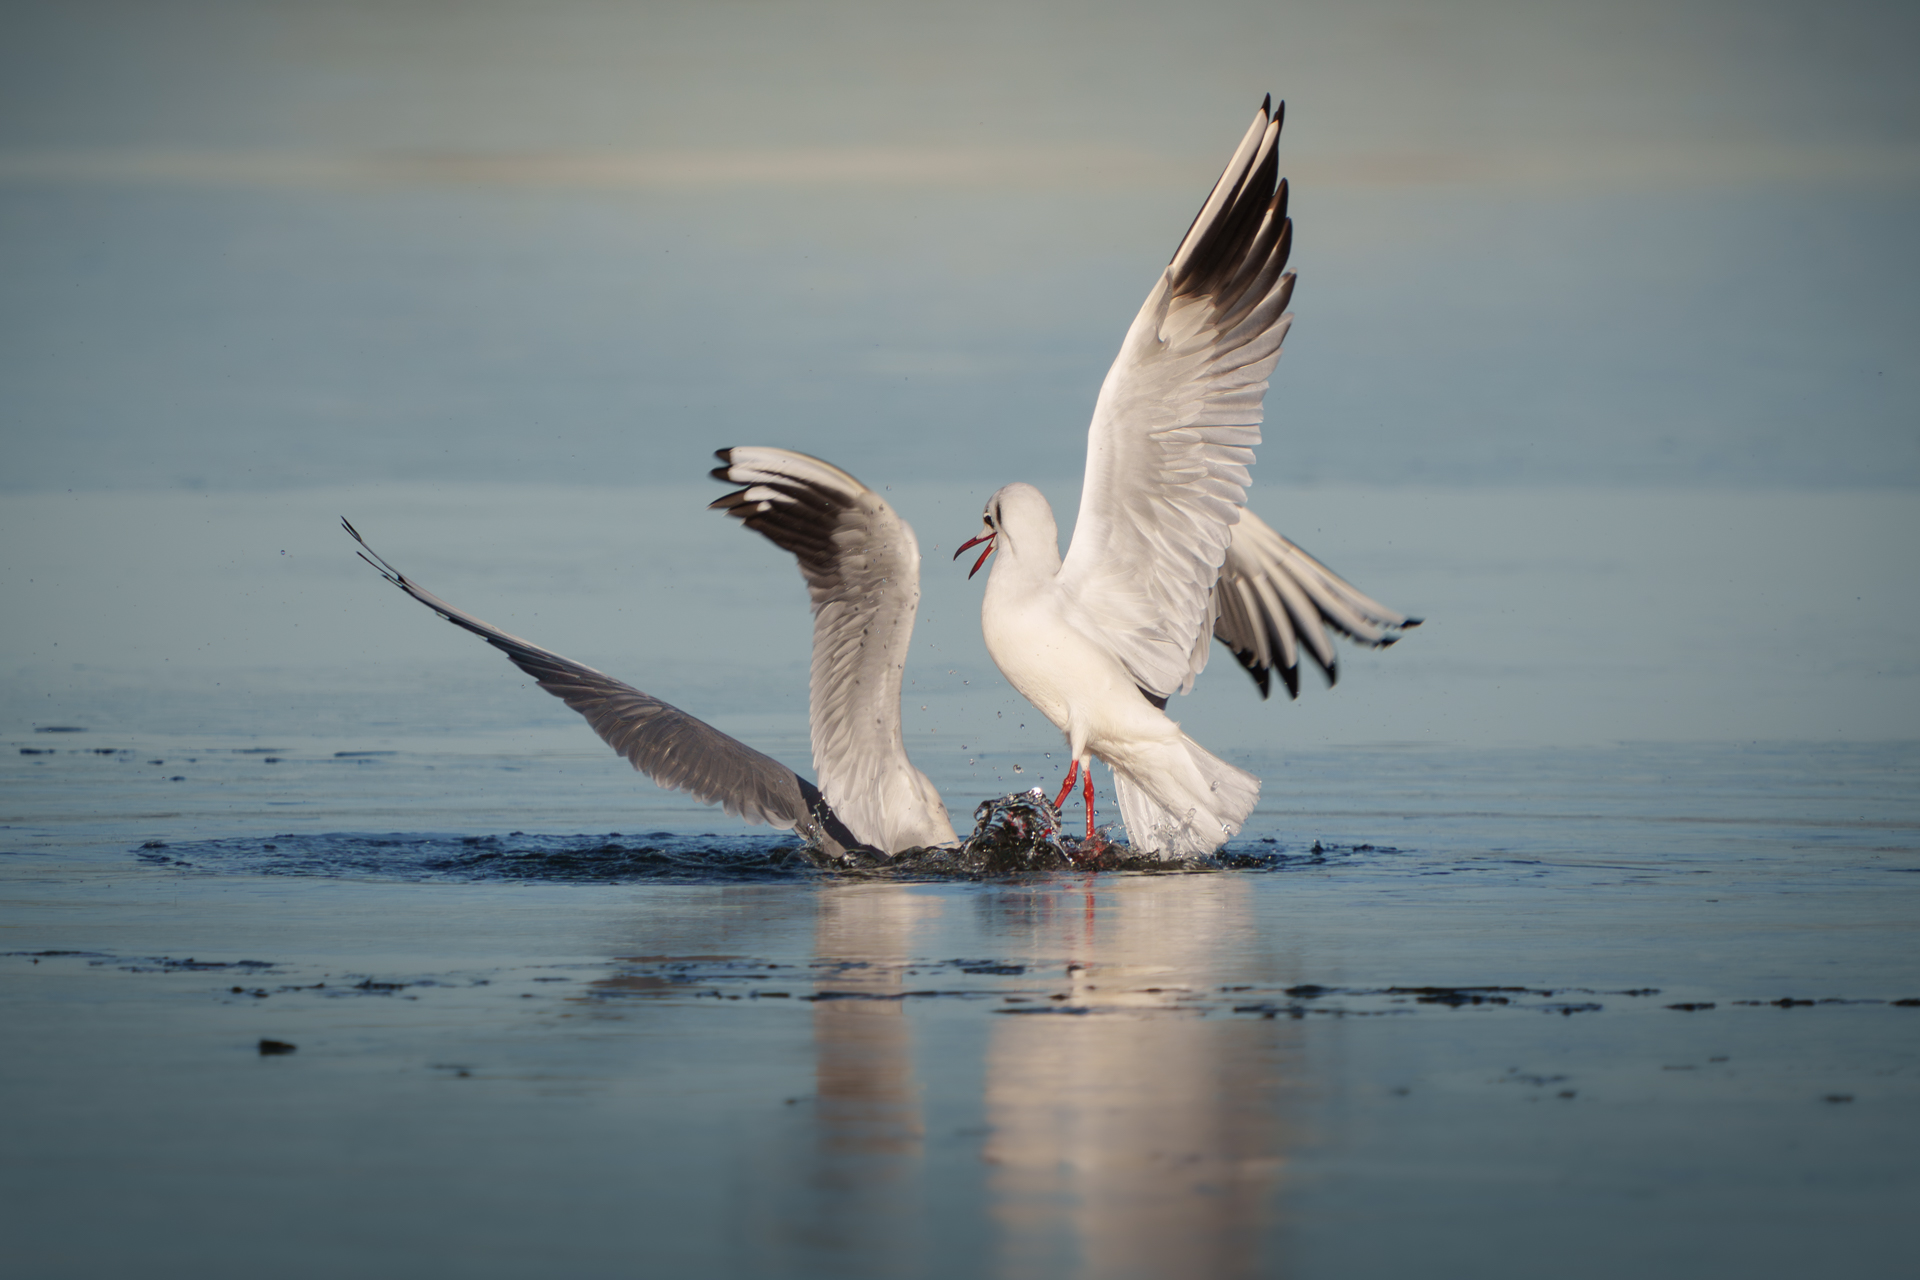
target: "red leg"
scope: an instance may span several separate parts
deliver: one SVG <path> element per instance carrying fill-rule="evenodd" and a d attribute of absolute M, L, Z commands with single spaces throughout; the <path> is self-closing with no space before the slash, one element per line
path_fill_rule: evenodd
<path fill-rule="evenodd" d="M 1062 789 L 1054 803 L 1056 810 L 1061 808 L 1072 791 L 1079 769 L 1079 763 L 1076 758 L 1072 763 Z M 1091 777 L 1089 769 L 1088 778 L 1090 783 Z"/>
<path fill-rule="evenodd" d="M 1087 838 L 1089 842 L 1094 841 L 1096 834 L 1094 812 L 1094 781 L 1091 767 L 1087 766 L 1084 777 L 1084 797 L 1087 819 Z"/>

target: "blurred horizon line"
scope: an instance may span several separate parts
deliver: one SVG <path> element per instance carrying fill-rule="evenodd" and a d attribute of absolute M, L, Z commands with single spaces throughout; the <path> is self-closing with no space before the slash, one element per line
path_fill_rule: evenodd
<path fill-rule="evenodd" d="M 223 186 L 354 188 L 406 186 L 490 187 L 571 190 L 689 190 L 748 185 L 1027 188 L 1083 187 L 1088 185 L 1191 186 L 1215 176 L 1213 165 L 1138 149 L 1093 148 L 1064 145 L 942 148 L 883 146 L 685 150 L 507 151 L 501 150 L 353 151 L 270 149 L 64 149 L 0 151 L 0 185 L 124 183 Z M 1289 179 L 1333 186 L 1421 186 L 1467 184 L 1579 186 L 1631 183 L 1697 186 L 1763 181 L 1903 183 L 1920 179 L 1920 144 L 1827 145 L 1758 143 L 1690 143 L 1461 151 L 1328 152 L 1291 155 L 1284 166 Z"/>
<path fill-rule="evenodd" d="M 365 475 L 253 481 L 244 485 L 190 477 L 164 482 L 90 485 L 12 485 L 0 480 L 0 502 L 38 498 L 167 497 L 243 498 L 295 493 L 311 496 L 333 491 L 343 495 L 379 490 L 459 490 L 468 495 L 489 492 L 536 494 L 650 492 L 680 491 L 710 497 L 719 490 L 689 473 L 688 477 L 608 480 L 504 479 L 470 475 L 443 476 Z M 1646 495 L 1832 495 L 1910 497 L 1920 490 L 1920 483 L 1896 480 L 1843 480 L 1759 483 L 1739 477 L 1628 481 L 1618 479 L 1520 478 L 1453 480 L 1426 478 L 1363 480 L 1299 477 L 1262 481 L 1257 475 L 1246 506 L 1257 509 L 1265 495 L 1399 494 L 1457 495 L 1479 493 L 1606 493 Z M 880 493 L 925 496 L 915 491 L 977 486 L 988 492 L 1001 482 L 984 474 L 978 477 L 877 479 L 869 485 Z M 1027 481 L 1042 486 L 1078 486 L 1084 478 L 1079 470 L 1030 473 Z"/>

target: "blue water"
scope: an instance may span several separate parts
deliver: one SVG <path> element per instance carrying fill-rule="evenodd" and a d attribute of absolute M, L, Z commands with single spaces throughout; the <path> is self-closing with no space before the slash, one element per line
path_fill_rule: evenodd
<path fill-rule="evenodd" d="M 1674 744 L 1521 750 L 1348 747 L 1262 758 L 1270 796 L 1238 847 L 1266 858 L 1257 870 L 892 883 L 791 862 L 792 839 L 756 834 L 665 797 L 595 751 L 262 747 L 94 729 L 13 735 L 4 762 L 3 1077 L 9 1250 L 28 1275 L 86 1275 L 138 1266 L 160 1274 L 339 1273 L 821 1275 L 1540 1275 L 1798 1276 L 1844 1258 L 1849 1276 L 1901 1275 L 1919 1115 L 1920 746 Z"/>
<path fill-rule="evenodd" d="M 91 0 L 11 9 L 0 66 L 0 1109 L 0 1257 L 20 1276 L 1377 1277 L 1905 1277 L 1920 1145 L 1920 661 L 1915 215 L 1920 199 L 1910 5 L 1239 4 L 516 3 L 400 6 Z M 704 508 L 713 448 L 763 442 L 823 455 L 881 490 L 915 526 L 928 565 L 903 704 L 908 745 L 964 827 L 977 801 L 1059 781 L 1060 739 L 998 676 L 979 641 L 979 585 L 945 559 L 1004 481 L 1038 482 L 1070 527 L 1091 401 L 1119 336 L 1262 92 L 1287 97 L 1299 316 L 1274 379 L 1251 507 L 1367 592 L 1428 622 L 1388 653 L 1342 650 L 1340 684 L 1267 703 L 1222 655 L 1173 711 L 1197 741 L 1263 777 L 1262 803 L 1221 867 L 1112 874 L 834 868 L 639 778 L 497 654 L 392 591 L 350 553 L 342 515 L 406 573 L 479 616 L 638 685 L 807 773 L 807 598 L 788 560 Z"/>

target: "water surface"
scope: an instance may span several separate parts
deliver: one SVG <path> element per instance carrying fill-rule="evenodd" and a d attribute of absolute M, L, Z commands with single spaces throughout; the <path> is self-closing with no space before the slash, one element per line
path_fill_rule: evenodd
<path fill-rule="evenodd" d="M 16 734 L 6 760 L 4 1000 L 8 1240 L 30 1275 L 83 1275 L 137 1267 L 162 1274 L 360 1273 L 814 1275 L 1709 1275 L 1898 1274 L 1920 1128 L 1916 748 L 1693 745 L 1514 751 L 1351 747 L 1287 761 L 1288 808 L 1263 808 L 1241 845 L 1269 856 L 1268 870 L 892 884 L 780 864 L 791 839 L 739 832 L 661 795 L 604 832 L 565 824 L 643 783 L 564 752 L 264 747 L 91 731 Z M 658 875 L 645 849 L 674 853 L 673 873 Z"/>

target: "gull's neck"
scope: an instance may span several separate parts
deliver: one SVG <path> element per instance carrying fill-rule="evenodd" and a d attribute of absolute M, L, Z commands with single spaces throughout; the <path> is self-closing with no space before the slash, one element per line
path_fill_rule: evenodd
<path fill-rule="evenodd" d="M 1047 500 L 1036 488 L 1025 484 L 1008 485 L 997 497 L 999 534 L 989 582 L 1000 581 L 1008 585 L 1048 583 L 1058 575 L 1062 561 L 1058 541 L 1057 525 Z"/>

